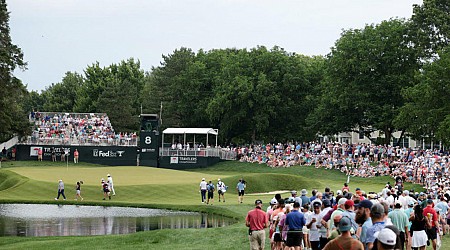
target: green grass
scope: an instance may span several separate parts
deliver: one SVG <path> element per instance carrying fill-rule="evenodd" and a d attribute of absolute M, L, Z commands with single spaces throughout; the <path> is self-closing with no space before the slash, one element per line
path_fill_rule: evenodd
<path fill-rule="evenodd" d="M 161 230 L 142 232 L 126 235 L 68 237 L 0 237 L 0 249 L 145 249 L 248 249 L 249 245 L 244 222 L 246 213 L 253 208 L 253 201 L 259 197 L 266 205 L 274 195 L 262 194 L 254 194 L 278 190 L 299 190 L 306 188 L 309 192 L 313 187 L 322 190 L 327 186 L 335 190 L 340 189 L 346 180 L 346 176 L 338 171 L 334 171 L 297 166 L 290 168 L 271 169 L 264 165 L 233 162 L 223 162 L 209 168 L 204 168 L 187 171 L 180 171 L 143 167 L 109 167 L 92 164 L 69 164 L 68 171 L 64 163 L 40 162 L 8 162 L 2 164 L 0 171 L 0 203 L 9 203 L 13 202 L 28 203 L 106 205 L 161 208 L 205 212 L 224 215 L 239 220 L 236 224 L 224 228 L 206 229 Z M 219 177 L 230 187 L 226 195 L 226 203 L 217 203 L 213 206 L 201 205 L 198 191 L 200 179 L 204 177 L 216 183 Z M 388 176 L 367 179 L 352 178 L 350 182 L 351 191 L 358 187 L 366 191 L 380 191 L 387 181 L 392 181 Z M 113 176 L 117 195 L 110 201 L 102 201 L 102 193 L 99 181 L 109 173 Z M 247 193 L 243 204 L 237 204 L 236 185 L 239 178 L 244 178 L 248 184 Z M 57 190 L 57 181 L 62 178 L 65 182 L 68 201 L 54 201 Z M 73 200 L 75 194 L 74 185 L 77 180 L 84 180 L 85 184 L 82 187 L 82 196 L 86 199 L 81 203 Z M 449 249 L 450 241 L 445 237 L 442 249 Z M 284 192 L 283 197 L 289 195 Z"/>

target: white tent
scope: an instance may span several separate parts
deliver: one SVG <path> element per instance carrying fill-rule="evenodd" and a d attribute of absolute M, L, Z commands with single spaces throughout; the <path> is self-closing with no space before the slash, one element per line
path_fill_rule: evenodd
<path fill-rule="evenodd" d="M 208 139 L 209 141 L 208 135 L 211 134 L 216 136 L 216 145 L 217 147 L 218 133 L 218 129 L 208 128 L 168 128 L 163 131 L 162 140 L 162 147 L 164 147 L 164 135 L 167 134 L 183 134 L 184 136 L 184 144 L 186 144 L 186 134 L 193 134 L 194 136 L 194 145 L 195 143 L 195 135 L 197 134 L 206 135 L 206 145 L 208 145 L 209 144 Z"/>

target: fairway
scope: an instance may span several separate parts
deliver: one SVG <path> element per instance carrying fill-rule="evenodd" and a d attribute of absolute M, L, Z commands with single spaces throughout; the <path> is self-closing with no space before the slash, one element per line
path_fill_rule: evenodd
<path fill-rule="evenodd" d="M 148 167 L 133 167 L 129 166 L 115 167 L 95 167 L 71 166 L 67 168 L 63 166 L 57 167 L 22 168 L 19 167 L 9 168 L 8 169 L 28 178 L 36 180 L 55 183 L 60 179 L 67 183 L 75 183 L 76 181 L 83 180 L 85 185 L 99 185 L 101 178 L 106 179 L 107 174 L 111 174 L 115 185 L 120 186 L 134 185 L 171 184 L 190 184 L 200 182 L 202 178 L 215 181 L 219 178 L 223 178 L 228 176 L 222 176 L 211 174 L 205 174 L 194 172 L 180 171 L 167 169 Z"/>

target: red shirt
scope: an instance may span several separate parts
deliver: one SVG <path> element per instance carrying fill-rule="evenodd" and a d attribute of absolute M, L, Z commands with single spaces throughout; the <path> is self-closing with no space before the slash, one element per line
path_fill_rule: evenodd
<path fill-rule="evenodd" d="M 427 216 L 428 213 L 432 214 L 432 221 L 435 223 L 432 223 L 433 228 L 438 222 L 438 218 L 437 214 L 435 210 L 431 205 L 427 205 L 427 206 L 428 207 L 424 208 L 423 213 L 424 216 Z"/>
<path fill-rule="evenodd" d="M 246 221 L 249 222 L 250 226 L 250 230 L 255 231 L 264 229 L 267 221 L 268 221 L 266 213 L 259 208 L 252 209 L 254 210 L 249 211 L 246 217 Z"/>

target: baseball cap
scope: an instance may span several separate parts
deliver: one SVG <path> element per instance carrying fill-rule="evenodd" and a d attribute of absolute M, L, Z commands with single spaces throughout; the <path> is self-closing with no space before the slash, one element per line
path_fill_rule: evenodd
<path fill-rule="evenodd" d="M 313 203 L 313 207 L 321 207 L 321 203 L 317 201 Z"/>
<path fill-rule="evenodd" d="M 272 205 L 278 204 L 278 202 L 276 198 L 272 198 L 272 200 L 270 202 L 271 206 Z"/>
<path fill-rule="evenodd" d="M 347 200 L 347 198 L 340 198 L 338 202 L 338 205 L 344 205 Z"/>
<path fill-rule="evenodd" d="M 375 232 L 375 237 L 382 243 L 386 245 L 392 246 L 396 245 L 396 243 L 397 235 L 392 230 L 387 228 L 383 228 L 382 230 L 376 233 Z"/>
<path fill-rule="evenodd" d="M 351 229 L 352 225 L 351 221 L 348 217 L 344 216 L 344 218 L 343 216 L 339 222 L 339 226 L 338 224 L 339 231 L 344 232 L 349 231 Z"/>
<path fill-rule="evenodd" d="M 384 212 L 384 208 L 382 204 L 378 203 L 374 204 L 371 208 L 371 214 L 378 215 L 383 215 L 385 211 Z"/>
<path fill-rule="evenodd" d="M 110 177 L 112 175 L 108 174 L 107 173 L 107 177 Z"/>
<path fill-rule="evenodd" d="M 221 181 L 220 177 L 219 179 L 218 177 L 218 181 Z"/>
<path fill-rule="evenodd" d="M 352 200 L 349 200 L 345 201 L 344 205 L 347 207 L 351 207 L 354 206 L 354 201 Z"/>
<path fill-rule="evenodd" d="M 292 190 L 291 193 L 292 194 L 297 194 L 297 191 L 296 190 Z"/>
<path fill-rule="evenodd" d="M 202 178 L 202 181 L 205 181 L 205 178 Z"/>
<path fill-rule="evenodd" d="M 408 206 L 412 207 L 413 205 L 414 207 L 414 202 L 412 201 L 411 200 L 408 204 Z"/>
<path fill-rule="evenodd" d="M 258 200 L 255 200 L 255 205 L 263 204 L 261 203 L 263 202 L 259 199 L 256 199 Z"/>
<path fill-rule="evenodd" d="M 428 199 L 427 202 L 427 204 L 432 204 L 433 202 L 433 200 L 432 199 Z"/>
<path fill-rule="evenodd" d="M 395 207 L 402 207 L 402 202 L 398 200 L 395 202 Z"/>

